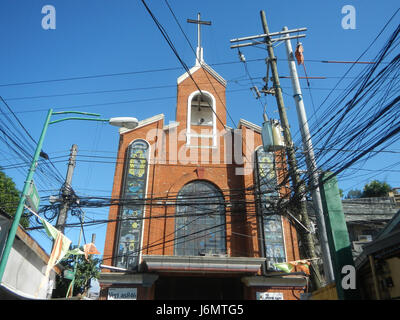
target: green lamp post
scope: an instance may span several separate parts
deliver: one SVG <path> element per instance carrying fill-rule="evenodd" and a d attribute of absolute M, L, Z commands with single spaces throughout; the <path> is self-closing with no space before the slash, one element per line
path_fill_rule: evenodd
<path fill-rule="evenodd" d="M 41 152 L 44 139 L 49 125 L 52 124 L 68 120 L 76 120 L 95 121 L 108 122 L 112 125 L 132 129 L 138 125 L 138 121 L 136 118 L 124 117 L 120 117 L 108 119 L 76 117 L 69 117 L 52 121 L 50 121 L 52 115 L 69 114 L 78 114 L 99 117 L 99 114 L 75 111 L 53 112 L 53 109 L 49 109 L 32 161 L 22 192 L 21 196 L 12 225 L 10 229 L 1 259 L 0 266 L 0 284 L 1 284 L 11 250 L 22 214 L 27 197 L 39 157 Z"/>

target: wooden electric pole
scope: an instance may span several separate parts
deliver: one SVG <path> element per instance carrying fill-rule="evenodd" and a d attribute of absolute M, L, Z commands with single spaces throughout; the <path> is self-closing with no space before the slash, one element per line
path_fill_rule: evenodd
<path fill-rule="evenodd" d="M 264 33 L 267 34 L 265 40 L 269 57 L 269 61 L 271 68 L 273 84 L 274 84 L 275 94 L 285 141 L 289 166 L 289 172 L 294 190 L 295 201 L 299 203 L 298 211 L 298 215 L 302 223 L 310 230 L 310 222 L 306 206 L 306 202 L 304 198 L 304 185 L 300 178 L 298 171 L 297 162 L 295 155 L 294 147 L 291 135 L 285 107 L 277 68 L 277 64 L 270 36 L 268 36 L 269 32 L 265 12 L 261 10 L 260 14 Z M 320 280 L 321 276 L 318 264 L 316 260 L 317 256 L 316 257 L 314 242 L 312 234 L 310 232 L 304 233 L 302 230 L 300 233 L 301 239 L 305 246 L 307 258 L 311 259 L 312 267 L 314 275 L 313 280 L 315 287 L 318 288 L 321 286 Z"/>
<path fill-rule="evenodd" d="M 76 161 L 77 148 L 77 144 L 73 144 L 71 149 L 66 178 L 62 190 L 62 203 L 60 204 L 60 208 L 59 213 L 56 224 L 56 228 L 62 232 L 60 233 L 64 233 L 66 218 L 67 220 L 67 213 L 69 209 L 70 205 L 72 192 L 71 191 L 71 183 Z"/>
<path fill-rule="evenodd" d="M 294 36 L 285 36 L 284 38 L 272 39 L 271 36 L 279 36 L 301 31 L 308 30 L 305 28 L 300 28 L 292 30 L 286 30 L 279 32 L 269 33 L 265 12 L 261 10 L 260 14 L 264 33 L 259 35 L 245 37 L 231 40 L 231 42 L 237 42 L 247 40 L 253 40 L 250 42 L 231 46 L 231 48 L 236 48 L 261 44 L 266 44 L 268 53 L 267 66 L 271 68 L 274 93 L 278 107 L 281 124 L 283 131 L 286 147 L 286 153 L 288 161 L 288 169 L 290 178 L 292 182 L 293 193 L 294 195 L 292 201 L 295 205 L 295 210 L 298 217 L 301 222 L 309 231 L 305 232 L 299 228 L 299 234 L 306 258 L 309 259 L 312 265 L 312 283 L 316 289 L 321 287 L 321 275 L 315 251 L 314 241 L 310 226 L 310 222 L 306 207 L 304 183 L 301 179 L 298 170 L 296 157 L 285 107 L 277 67 L 277 63 L 273 48 L 273 43 L 284 40 L 305 37 L 305 35 L 301 34 Z M 254 39 L 264 39 L 261 41 L 254 41 Z M 264 80 L 268 83 L 268 78 Z"/>

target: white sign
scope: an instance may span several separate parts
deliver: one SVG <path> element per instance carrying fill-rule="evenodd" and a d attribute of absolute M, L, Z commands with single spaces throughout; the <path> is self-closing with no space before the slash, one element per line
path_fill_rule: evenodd
<path fill-rule="evenodd" d="M 257 300 L 284 300 L 283 297 L 283 293 L 279 292 L 256 292 Z"/>
<path fill-rule="evenodd" d="M 108 291 L 108 300 L 137 300 L 137 288 L 109 288 Z"/>

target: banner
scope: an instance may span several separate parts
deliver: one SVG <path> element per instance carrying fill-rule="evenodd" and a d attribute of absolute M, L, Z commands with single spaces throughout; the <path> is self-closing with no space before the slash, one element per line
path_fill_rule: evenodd
<path fill-rule="evenodd" d="M 88 260 L 88 255 L 91 254 L 101 254 L 97 249 L 94 243 L 84 244 L 84 249 L 85 259 Z"/>
<path fill-rule="evenodd" d="M 293 272 L 295 266 L 296 267 L 297 267 L 307 275 L 310 275 L 310 271 L 309 268 L 310 262 L 307 260 L 298 260 L 294 261 L 291 261 L 283 263 L 277 263 L 273 264 L 276 268 L 287 273 L 289 273 Z"/>

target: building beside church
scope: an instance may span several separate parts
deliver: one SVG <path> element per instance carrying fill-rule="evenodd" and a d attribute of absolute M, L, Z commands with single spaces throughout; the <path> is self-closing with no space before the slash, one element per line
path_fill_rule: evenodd
<path fill-rule="evenodd" d="M 100 278 L 100 299 L 210 299 L 214 300 L 231 299 L 300 299 L 300 294 L 306 291 L 307 279 L 299 273 L 287 274 L 276 270 L 273 263 L 300 260 L 296 230 L 283 213 L 273 211 L 267 206 L 268 200 L 284 197 L 290 190 L 284 186 L 280 186 L 286 173 L 285 155 L 281 152 L 264 152 L 262 146 L 261 127 L 242 119 L 236 128 L 227 127 L 226 80 L 204 62 L 202 46 L 198 44 L 196 65 L 177 79 L 176 120 L 166 124 L 163 113 L 141 121 L 135 129 L 121 129 L 112 195 L 112 199 L 123 199 L 111 206 L 103 256 L 103 267 Z"/>
<path fill-rule="evenodd" d="M 49 260 L 49 256 L 43 248 L 25 231 L 23 227 L 19 226 L 16 232 L 16 237 L 12 246 L 0 287 L 0 300 L 36 300 L 49 299 L 55 286 L 56 275 L 62 273 L 60 266 L 56 266 L 50 273 L 48 278 L 45 277 L 45 271 Z M 1 259 L 13 218 L 0 208 L 0 259 Z"/>
<path fill-rule="evenodd" d="M 349 239 L 352 245 L 352 253 L 354 262 L 363 250 L 364 246 L 374 240 L 381 231 L 399 210 L 399 206 L 397 205 L 394 196 L 390 197 L 376 197 L 366 198 L 344 199 L 342 201 L 343 210 L 349 235 Z M 308 201 L 307 208 L 311 220 L 316 225 L 316 218 L 314 209 L 311 201 Z M 315 242 L 317 254 L 320 252 L 320 247 L 317 233 L 315 236 Z"/>

